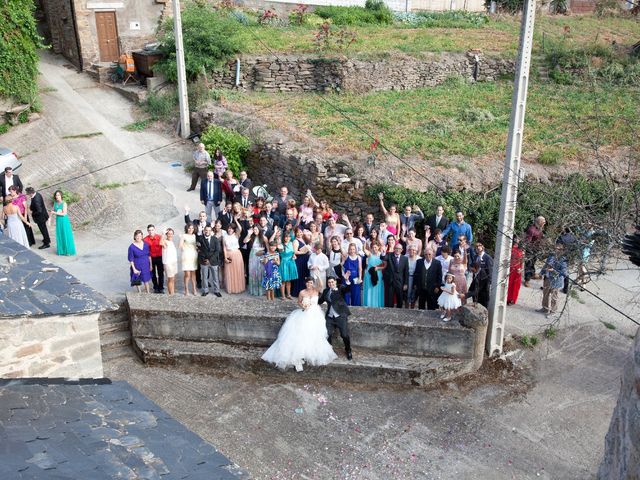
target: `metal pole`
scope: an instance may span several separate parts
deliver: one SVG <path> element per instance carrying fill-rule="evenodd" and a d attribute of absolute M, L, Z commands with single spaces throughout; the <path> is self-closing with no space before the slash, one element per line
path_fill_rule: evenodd
<path fill-rule="evenodd" d="M 185 67 L 181 20 L 181 14 L 179 0 L 173 0 L 174 28 L 174 32 L 176 48 L 176 56 L 179 100 L 180 118 L 179 133 L 182 138 L 188 138 L 190 135 L 190 128 L 189 109 L 187 88 Z"/>
<path fill-rule="evenodd" d="M 525 0 L 521 25 L 519 56 L 514 81 L 514 89 L 504 170 L 500 212 L 496 242 L 489 309 L 489 320 L 486 350 L 489 355 L 502 353 L 506 312 L 506 303 L 513 231 L 515 219 L 526 103 L 529 73 L 533 41 L 535 10 L 535 0 Z"/>

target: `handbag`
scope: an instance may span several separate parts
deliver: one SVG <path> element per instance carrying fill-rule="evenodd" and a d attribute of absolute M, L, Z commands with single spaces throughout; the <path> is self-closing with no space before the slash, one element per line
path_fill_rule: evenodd
<path fill-rule="evenodd" d="M 142 285 L 142 281 L 139 274 L 133 274 L 131 277 L 131 286 L 140 286 Z"/>

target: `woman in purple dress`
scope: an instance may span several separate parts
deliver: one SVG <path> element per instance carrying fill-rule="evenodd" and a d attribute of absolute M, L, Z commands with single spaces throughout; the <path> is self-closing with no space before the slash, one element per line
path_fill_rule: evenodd
<path fill-rule="evenodd" d="M 128 253 L 128 260 L 130 264 L 130 270 L 131 286 L 135 286 L 138 292 L 142 291 L 140 286 L 144 285 L 146 293 L 150 293 L 151 269 L 151 260 L 149 247 L 143 240 L 143 234 L 141 230 L 134 231 L 134 242 L 129 246 Z"/>

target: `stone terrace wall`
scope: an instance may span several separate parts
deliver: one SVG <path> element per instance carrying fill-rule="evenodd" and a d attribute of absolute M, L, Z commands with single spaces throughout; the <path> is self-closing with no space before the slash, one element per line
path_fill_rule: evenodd
<path fill-rule="evenodd" d="M 283 55 L 276 58 L 272 56 L 241 56 L 240 88 L 272 92 L 289 91 L 319 91 L 338 90 L 361 93 L 370 91 L 405 90 L 440 85 L 450 77 L 457 76 L 473 80 L 476 64 L 474 52 L 465 53 L 451 53 L 429 54 L 423 59 L 404 57 L 374 60 L 365 60 L 341 58 L 324 59 L 303 55 Z M 516 60 L 478 55 L 477 81 L 492 81 L 501 76 L 514 74 Z M 235 86 L 236 61 L 232 61 L 221 71 L 213 74 L 212 82 L 215 87 L 231 88 Z"/>

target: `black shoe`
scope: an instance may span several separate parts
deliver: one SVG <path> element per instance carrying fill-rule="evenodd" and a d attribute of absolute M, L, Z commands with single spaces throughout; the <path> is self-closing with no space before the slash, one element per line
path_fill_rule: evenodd
<path fill-rule="evenodd" d="M 50 245 L 48 244 L 44 245 L 41 246 L 37 248 L 41 249 L 45 249 L 50 248 Z"/>
<path fill-rule="evenodd" d="M 193 191 L 196 189 L 194 188 L 190 188 L 186 190 L 189 192 L 189 191 Z"/>
<path fill-rule="evenodd" d="M 215 292 L 214 294 L 218 297 L 222 297 L 221 293 L 219 292 Z"/>
<path fill-rule="evenodd" d="M 347 350 L 346 353 L 346 357 L 348 360 L 352 360 L 352 354 L 351 350 Z"/>
<path fill-rule="evenodd" d="M 202 292 L 201 296 L 203 296 L 203 297 L 208 295 L 208 292 Z"/>

